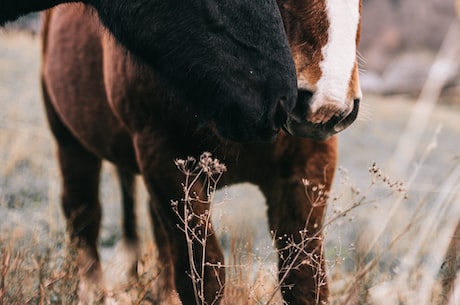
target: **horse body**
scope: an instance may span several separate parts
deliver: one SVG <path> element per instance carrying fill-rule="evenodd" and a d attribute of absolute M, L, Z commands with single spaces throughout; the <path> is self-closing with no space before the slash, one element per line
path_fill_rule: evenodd
<path fill-rule="evenodd" d="M 190 267 L 185 234 L 177 228 L 178 216 L 171 207 L 171 200 L 178 200 L 184 196 L 181 186 L 183 174 L 179 172 L 173 162 L 174 158 L 200 154 L 204 151 L 210 151 L 227 165 L 228 173 L 224 175 L 223 183 L 250 182 L 258 185 L 267 200 L 269 221 L 280 253 L 280 277 L 283 281 L 282 295 L 288 304 L 315 304 L 320 301 L 327 301 L 328 290 L 322 255 L 321 226 L 328 191 L 332 183 L 337 157 L 337 139 L 332 134 L 351 123 L 355 119 L 360 92 L 355 58 L 348 59 L 349 77 L 344 93 L 338 94 L 344 101 L 334 101 L 328 89 L 318 93 L 317 84 L 328 71 L 322 71 L 321 60 L 328 54 L 318 55 L 329 43 L 321 38 L 328 35 L 327 15 L 314 18 L 298 18 L 298 13 L 310 10 L 311 15 L 319 9 L 315 6 L 310 7 L 302 1 L 278 1 L 296 64 L 299 87 L 299 96 L 291 116 L 279 110 L 272 110 L 274 119 L 287 124 L 272 143 L 238 143 L 222 138 L 222 132 L 216 124 L 203 124 L 200 108 L 184 107 L 184 93 L 166 78 L 123 47 L 98 22 L 97 15 L 80 4 L 54 9 L 46 14 L 44 27 L 42 81 L 45 104 L 50 125 L 58 145 L 58 154 L 63 180 L 63 207 L 72 239 L 79 250 L 78 263 L 82 278 L 80 296 L 82 302 L 91 302 L 92 293 L 103 289 L 101 269 L 96 244 L 102 210 L 98 198 L 98 181 L 102 158 L 117 164 L 120 174 L 125 210 L 124 230 L 126 239 L 138 254 L 138 240 L 133 219 L 133 174 L 141 173 L 150 196 L 150 208 L 155 237 L 159 250 L 159 262 L 164 268 L 162 273 L 164 294 L 176 290 L 183 304 L 195 304 L 193 285 L 188 275 Z M 225 270 L 206 267 L 204 298 L 208 304 L 220 302 L 220 292 L 225 281 Z M 206 249 L 206 262 L 213 264 L 223 263 L 223 256 L 214 235 L 209 235 Z M 239 130 L 240 111 L 234 111 L 231 107 L 222 112 L 232 130 Z M 325 106 L 317 105 L 315 111 L 309 108 L 310 99 L 327 99 Z M 322 22 L 325 26 L 315 35 L 307 33 Z M 299 255 L 292 257 L 291 243 L 299 245 Z M 290 135 L 291 133 L 325 140 L 320 142 Z M 356 34 L 350 38 L 357 43 L 359 32 L 359 20 L 356 20 Z M 202 198 L 206 197 L 199 184 L 194 189 Z M 198 205 L 195 212 L 204 213 L 208 206 Z M 324 195 L 318 195 L 314 188 L 321 184 Z M 198 86 L 193 94 L 206 93 L 202 86 Z M 248 88 L 256 84 L 250 81 L 243 85 Z M 355 1 L 355 10 L 359 12 L 359 1 Z M 315 5 L 329 1 L 314 0 Z M 325 4 L 319 13 L 328 11 Z M 308 179 L 308 185 L 303 184 L 302 179 Z M 287 271 L 286 265 L 296 266 Z M 307 232 L 307 240 L 300 232 Z M 270 91 L 271 85 L 261 91 Z M 255 111 L 250 102 L 249 110 Z M 199 244 L 193 246 L 199 252 Z M 225 72 L 221 81 L 226 81 Z"/>

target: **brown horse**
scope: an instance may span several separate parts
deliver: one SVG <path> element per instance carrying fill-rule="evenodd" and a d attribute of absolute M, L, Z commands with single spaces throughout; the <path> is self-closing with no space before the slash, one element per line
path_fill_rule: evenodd
<path fill-rule="evenodd" d="M 292 111 L 284 111 L 286 101 L 280 102 L 271 112 L 277 124 L 283 126 L 272 143 L 234 142 L 227 139 L 255 139 L 234 134 L 264 134 L 259 124 L 267 119 L 262 111 L 252 124 L 245 112 L 228 105 L 220 113 L 232 127 L 225 133 L 211 120 L 203 122 L 193 107 L 182 107 L 188 95 L 177 91 L 176 85 L 126 50 L 99 23 L 97 15 L 82 5 L 69 5 L 49 11 L 44 18 L 42 85 L 49 123 L 56 139 L 63 182 L 62 203 L 72 240 L 78 248 L 78 264 L 81 276 L 80 301 L 89 303 L 94 294 L 103 289 L 101 269 L 96 243 L 100 224 L 101 210 L 98 194 L 99 176 L 102 158 L 112 162 L 119 168 L 125 211 L 124 235 L 134 250 L 138 249 L 133 210 L 133 174 L 142 174 L 150 196 L 150 208 L 155 239 L 158 246 L 165 294 L 176 290 L 183 304 L 196 304 L 186 237 L 178 225 L 181 219 L 171 206 L 171 201 L 183 198 L 183 174 L 177 170 L 173 159 L 210 151 L 227 165 L 228 170 L 223 183 L 250 182 L 258 186 L 267 199 L 270 229 L 274 232 L 279 255 L 280 277 L 283 297 L 288 304 L 322 304 L 328 300 L 328 289 L 324 266 L 321 230 L 327 195 L 332 183 L 337 157 L 337 140 L 334 134 L 350 125 L 357 116 L 360 94 L 356 51 L 360 29 L 360 1 L 316 0 L 279 0 L 278 4 L 295 64 L 297 75 L 298 98 Z M 214 234 L 209 234 L 205 251 L 204 299 L 207 304 L 219 304 L 225 279 L 225 269 L 210 267 L 223 264 L 223 256 Z M 262 83 L 249 81 L 237 89 L 249 94 L 245 111 L 255 113 L 260 109 L 250 100 L 256 97 L 251 92 Z M 258 89 L 270 95 L 273 83 L 285 78 L 276 73 L 265 76 L 267 85 Z M 204 85 L 190 88 L 192 96 L 207 95 L 208 88 Z M 206 197 L 202 182 L 195 185 L 194 191 L 201 199 Z M 197 204 L 193 207 L 196 214 L 205 213 L 209 206 Z M 234 84 L 223 67 L 221 82 Z M 193 250 L 202 254 L 200 243 L 194 239 Z M 251 65 L 247 71 L 249 75 L 261 73 Z M 198 222 L 193 225 L 205 232 L 204 224 Z M 185 42 L 193 49 L 193 38 Z M 198 255 L 193 257 L 198 266 L 201 261 Z M 217 99 L 213 103 L 218 105 L 225 101 Z M 245 116 L 245 125 L 238 123 Z M 271 138 L 267 134 L 259 139 Z"/>

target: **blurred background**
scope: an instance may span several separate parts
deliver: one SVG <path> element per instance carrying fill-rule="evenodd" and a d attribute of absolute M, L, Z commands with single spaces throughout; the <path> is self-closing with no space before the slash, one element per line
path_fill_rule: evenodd
<path fill-rule="evenodd" d="M 454 0 L 364 0 L 362 17 L 363 25 L 362 37 L 360 48 L 364 61 L 363 67 L 365 72 L 362 78 L 363 88 L 367 93 L 393 94 L 410 93 L 417 96 L 425 82 L 434 60 L 456 15 Z M 457 68 L 449 76 L 442 95 L 459 102 L 459 72 Z"/>
<path fill-rule="evenodd" d="M 360 116 L 352 126 L 339 135 L 340 150 L 338 170 L 328 209 L 325 232 L 326 251 L 333 295 L 332 304 L 366 304 L 397 305 L 460 304 L 460 284 L 455 281 L 460 259 L 459 250 L 460 184 L 460 25 L 457 15 L 460 5 L 453 0 L 363 0 L 361 44 L 359 50 L 362 88 L 364 95 Z M 0 30 L 0 196 L 0 254 L 3 259 L 7 250 L 33 245 L 35 249 L 21 250 L 36 256 L 48 246 L 56 249 L 56 241 L 63 241 L 64 223 L 59 204 L 60 188 L 53 141 L 46 124 L 39 85 L 40 49 L 40 23 L 38 14 L 32 14 Z M 219 192 L 214 213 L 221 240 L 229 254 L 231 241 L 237 239 L 245 250 L 238 250 L 245 255 L 251 253 L 269 272 L 274 270 L 274 256 L 264 213 L 264 199 L 255 186 L 239 185 Z M 114 266 L 113 260 L 121 238 L 119 197 L 113 169 L 110 164 L 104 164 L 101 198 L 104 203 L 104 213 L 100 244 L 108 269 Z M 147 237 L 151 238 L 147 219 L 145 190 L 139 186 L 140 229 Z M 19 304 L 32 300 L 37 291 L 23 292 L 15 286 L 11 277 L 10 288 L 6 293 Z M 33 264 L 24 268 L 27 275 L 37 271 Z"/>

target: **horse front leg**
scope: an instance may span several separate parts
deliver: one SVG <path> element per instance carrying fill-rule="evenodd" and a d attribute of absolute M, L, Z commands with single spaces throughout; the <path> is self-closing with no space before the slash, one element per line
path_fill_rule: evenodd
<path fill-rule="evenodd" d="M 279 256 L 279 282 L 283 298 L 289 305 L 307 305 L 320 304 L 327 301 L 328 293 L 328 287 L 324 259 L 323 243 L 321 229 L 325 205 L 325 199 L 318 200 L 313 204 L 307 199 L 305 187 L 302 181 L 293 181 L 282 186 L 277 185 L 279 193 L 278 198 L 268 197 L 269 205 L 268 211 L 271 228 Z"/>
<path fill-rule="evenodd" d="M 286 303 L 290 305 L 308 305 L 327 304 L 329 293 L 323 245 L 322 226 L 328 195 L 335 170 L 336 158 L 336 143 L 334 139 L 324 143 L 317 143 L 308 150 L 307 161 L 299 169 L 299 164 L 294 161 L 289 161 L 293 169 L 294 174 L 287 177 L 276 177 L 270 187 L 261 188 L 267 198 L 268 208 L 268 214 L 270 225 L 279 256 L 279 282 L 282 295 Z"/>
<path fill-rule="evenodd" d="M 224 258 L 209 220 L 206 221 L 209 209 L 205 190 L 201 181 L 196 180 L 192 186 L 185 183 L 186 177 L 179 170 L 173 162 L 179 153 L 172 149 L 167 140 L 162 138 L 158 135 L 152 136 L 147 128 L 134 137 L 136 152 L 139 166 L 147 188 L 152 198 L 150 207 L 155 238 L 158 248 L 161 267 L 164 271 L 162 280 L 166 291 L 176 289 L 183 305 L 208 304 L 219 304 L 221 300 L 225 278 L 224 268 L 219 267 L 224 264 Z M 160 144 L 162 149 L 156 149 Z M 185 193 L 184 188 L 189 188 Z"/>

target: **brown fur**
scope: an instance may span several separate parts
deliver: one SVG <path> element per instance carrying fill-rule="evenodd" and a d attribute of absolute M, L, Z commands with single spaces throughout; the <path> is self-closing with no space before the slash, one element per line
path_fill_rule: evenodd
<path fill-rule="evenodd" d="M 329 23 L 327 19 L 325 2 L 318 0 L 310 1 L 309 10 L 305 9 L 305 4 L 302 4 L 298 1 L 284 1 L 281 7 L 281 11 L 287 33 L 296 64 L 297 75 L 304 77 L 310 84 L 316 84 L 320 78 L 322 74 L 319 64 L 322 59 L 321 49 L 327 43 L 328 39 L 327 31 L 329 27 Z"/>
<path fill-rule="evenodd" d="M 222 185 L 246 181 L 258 186 L 267 199 L 270 229 L 274 232 L 280 255 L 280 279 L 284 277 L 282 292 L 287 304 L 314 304 L 327 301 L 328 289 L 324 267 L 321 230 L 327 196 L 318 194 L 313 187 L 323 184 L 325 193 L 330 189 L 336 167 L 337 151 L 337 140 L 335 136 L 323 142 L 294 137 L 281 132 L 273 144 L 239 144 L 228 142 L 214 135 L 213 130 L 196 122 L 193 114 L 183 109 L 175 102 L 177 98 L 151 70 L 139 64 L 102 29 L 96 17 L 79 5 L 69 5 L 47 13 L 44 26 L 42 79 L 44 98 L 50 126 L 56 138 L 63 181 L 63 206 L 72 239 L 79 249 L 79 265 L 84 285 L 101 285 L 102 276 L 96 245 L 101 213 L 98 197 L 98 181 L 102 158 L 109 160 L 120 168 L 126 208 L 132 205 L 133 173 L 141 173 L 151 197 L 150 206 L 155 238 L 159 249 L 159 259 L 164 269 L 164 290 L 177 290 L 183 304 L 195 304 L 191 282 L 187 274 L 189 266 L 184 235 L 177 227 L 178 219 L 171 207 L 170 200 L 183 198 L 181 186 L 184 176 L 175 168 L 174 159 L 209 151 L 227 165 L 228 172 Z M 222 267 L 217 274 L 207 269 L 205 298 L 210 305 L 226 276 Z M 212 263 L 223 262 L 223 256 L 215 237 L 211 235 L 207 241 L 206 260 Z M 136 248 L 137 240 L 130 214 L 125 217 L 125 236 Z M 302 251 L 292 263 L 292 248 L 286 247 L 294 241 Z M 285 266 L 291 264 L 295 265 L 285 277 Z M 82 289 L 80 298 L 84 300 L 89 292 Z M 305 230 L 308 238 L 303 240 L 299 232 Z M 307 190 L 301 179 L 309 179 Z"/>

